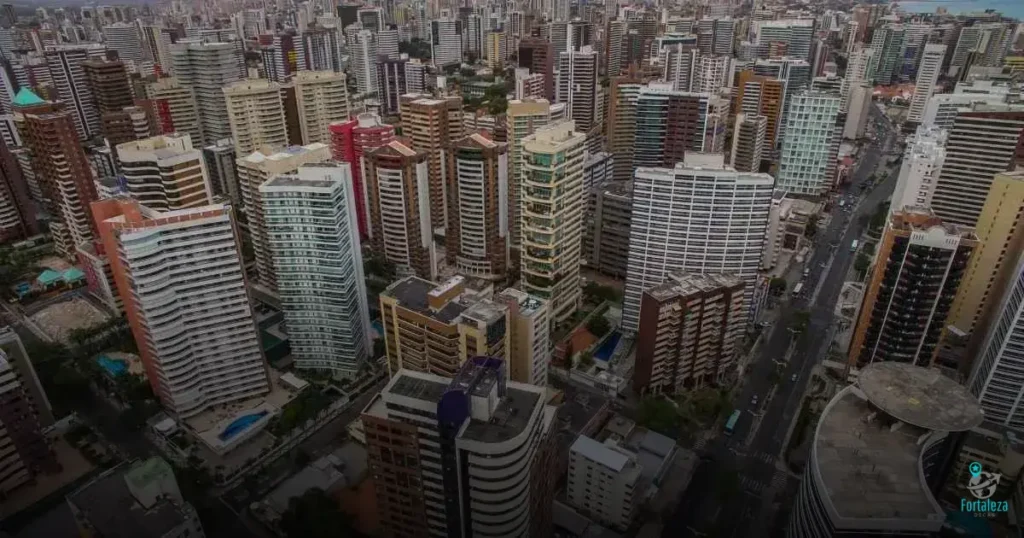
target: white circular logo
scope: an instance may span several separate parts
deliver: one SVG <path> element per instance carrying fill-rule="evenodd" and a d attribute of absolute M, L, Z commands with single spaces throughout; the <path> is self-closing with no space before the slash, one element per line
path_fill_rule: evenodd
<path fill-rule="evenodd" d="M 1000 475 L 982 471 L 982 472 L 972 475 L 968 483 L 967 488 L 970 493 L 979 500 L 983 500 L 991 498 L 995 493 L 1000 480 Z"/>

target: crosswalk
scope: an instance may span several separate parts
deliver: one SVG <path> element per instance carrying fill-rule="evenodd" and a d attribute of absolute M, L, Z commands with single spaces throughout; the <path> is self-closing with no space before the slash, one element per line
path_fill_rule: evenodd
<path fill-rule="evenodd" d="M 765 486 L 760 482 L 746 476 L 741 476 L 741 484 L 745 490 L 755 493 L 761 493 Z"/>
<path fill-rule="evenodd" d="M 774 464 L 775 460 L 774 456 L 765 452 L 760 452 L 754 456 L 758 460 L 768 464 Z"/>
<path fill-rule="evenodd" d="M 714 433 L 707 431 L 703 431 L 699 433 L 694 443 L 693 451 L 700 451 L 704 449 L 708 443 L 710 439 L 714 436 Z"/>

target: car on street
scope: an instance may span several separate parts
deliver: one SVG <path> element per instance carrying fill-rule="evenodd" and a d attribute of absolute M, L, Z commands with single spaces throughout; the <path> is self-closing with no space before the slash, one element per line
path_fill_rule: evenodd
<path fill-rule="evenodd" d="M 755 393 L 752 398 L 751 403 L 752 406 L 756 406 L 758 402 L 758 397 Z"/>
<path fill-rule="evenodd" d="M 791 381 L 793 382 L 796 382 L 798 377 L 797 374 L 793 374 L 791 377 Z"/>

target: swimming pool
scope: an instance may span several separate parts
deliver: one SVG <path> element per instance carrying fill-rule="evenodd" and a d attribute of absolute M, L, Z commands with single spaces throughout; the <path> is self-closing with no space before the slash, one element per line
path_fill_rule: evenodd
<path fill-rule="evenodd" d="M 118 377 L 124 374 L 128 371 L 128 362 L 122 359 L 115 359 L 101 354 L 96 360 L 100 367 L 108 373 L 112 377 Z"/>
<path fill-rule="evenodd" d="M 222 441 L 227 441 L 252 426 L 252 425 L 268 415 L 269 411 L 259 411 L 261 412 L 247 414 L 237 418 L 228 425 L 217 437 Z"/>
<path fill-rule="evenodd" d="M 617 345 L 621 337 L 621 333 L 618 331 L 613 331 L 604 341 L 594 353 L 594 358 L 598 360 L 607 361 L 609 360 Z"/>

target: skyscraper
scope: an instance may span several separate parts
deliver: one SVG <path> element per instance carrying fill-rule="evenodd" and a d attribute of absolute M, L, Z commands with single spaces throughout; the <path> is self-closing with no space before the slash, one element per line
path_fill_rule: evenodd
<path fill-rule="evenodd" d="M 637 104 L 640 91 L 644 86 L 639 78 L 630 76 L 614 77 L 610 83 L 610 92 L 607 128 L 608 149 L 615 157 L 613 177 L 617 181 L 627 181 L 632 178 L 635 155 L 635 148 L 637 129 Z"/>
<path fill-rule="evenodd" d="M 357 91 L 361 94 L 371 94 L 378 91 L 377 56 L 377 46 L 373 34 L 367 30 L 362 30 L 356 33 L 354 44 L 351 48 L 351 63 L 356 80 Z"/>
<path fill-rule="evenodd" d="M 242 401 L 265 394 L 269 389 L 269 379 L 247 290 L 240 244 L 235 229 L 231 207 L 214 205 L 163 213 L 154 211 L 128 199 L 109 199 L 94 203 L 92 208 L 134 338 L 137 342 L 147 378 L 164 407 L 176 417 L 189 418 L 214 406 Z"/>
<path fill-rule="evenodd" d="M 308 145 L 314 143 L 330 143 L 329 125 L 334 122 L 347 120 L 350 116 L 350 109 L 345 74 L 328 71 L 300 71 L 292 79 L 295 89 L 296 102 L 303 144 Z"/>
<path fill-rule="evenodd" d="M 583 202 L 582 183 L 585 135 L 576 131 L 574 121 L 563 121 L 537 130 L 523 141 L 521 204 L 521 266 L 523 291 L 548 300 L 553 321 L 560 322 L 568 318 L 574 311 L 581 297 L 580 272 Z"/>
<path fill-rule="evenodd" d="M 945 146 L 948 135 L 946 130 L 936 127 L 923 125 L 918 127 L 913 137 L 909 138 L 902 161 L 889 212 L 896 212 L 908 206 L 930 207 L 936 184 L 946 156 Z"/>
<path fill-rule="evenodd" d="M 638 393 L 673 394 L 686 390 L 718 383 L 735 370 L 735 356 L 745 328 L 747 316 L 743 308 L 744 298 L 744 280 L 732 274 L 719 275 L 682 272 L 669 273 L 665 282 L 644 291 L 641 300 L 639 315 L 640 319 L 633 388 Z"/>
<path fill-rule="evenodd" d="M 363 180 L 367 203 L 370 240 L 374 251 L 382 254 L 388 262 L 395 264 L 399 274 L 404 275 L 414 274 L 425 280 L 433 280 L 437 273 L 436 254 L 433 241 L 431 191 L 428 176 L 428 155 L 421 151 L 415 151 L 406 139 L 392 141 L 364 153 L 363 157 L 365 164 Z"/>
<path fill-rule="evenodd" d="M 289 145 L 288 129 L 285 109 L 282 97 L 282 84 L 265 79 L 247 79 L 228 84 L 223 89 L 231 137 L 234 141 L 236 154 L 243 157 L 263 147 L 280 147 Z"/>
<path fill-rule="evenodd" d="M 907 117 L 907 121 L 920 123 L 923 117 L 926 104 L 934 92 L 946 50 L 945 44 L 926 44 L 924 48 L 917 74 L 914 92 Z"/>
<path fill-rule="evenodd" d="M 409 536 L 456 536 L 485 535 L 521 538 L 550 535 L 553 492 L 555 408 L 545 404 L 544 388 L 507 380 L 504 360 L 488 357 L 472 357 L 451 377 L 403 370 L 395 373 L 387 387 L 368 404 L 362 416 L 368 442 L 368 464 L 375 478 L 381 527 L 386 534 Z M 504 461 L 491 470 L 473 462 L 496 460 Z M 507 515 L 499 520 L 490 515 L 495 510 Z M 435 461 L 442 462 L 440 468 L 431 464 Z"/>
<path fill-rule="evenodd" d="M 330 151 L 327 145 L 318 143 L 305 146 L 293 146 L 285 148 L 269 148 L 238 157 L 237 162 L 238 180 L 246 216 L 244 230 L 248 232 L 256 262 L 257 283 L 272 291 L 276 290 L 276 278 L 263 211 L 264 207 L 260 186 L 275 176 L 296 171 L 301 165 L 324 162 L 330 160 Z"/>
<path fill-rule="evenodd" d="M 134 62 L 136 66 L 141 63 L 145 58 L 145 52 L 141 38 L 139 28 L 135 22 L 127 23 L 123 22 L 119 22 L 108 26 L 103 26 L 103 34 L 105 43 L 108 48 L 117 51 L 119 60 Z"/>
<path fill-rule="evenodd" d="M 441 150 L 462 136 L 461 105 L 461 98 L 441 99 L 434 99 L 417 96 L 403 96 L 401 107 L 402 112 L 403 134 L 410 139 L 415 150 L 426 153 L 429 165 L 430 213 L 430 221 L 434 227 L 444 227 L 447 221 L 447 208 Z"/>
<path fill-rule="evenodd" d="M 724 165 L 723 155 L 690 153 L 673 168 L 638 168 L 635 173 L 628 262 L 622 323 L 623 330 L 636 333 L 639 329 L 642 294 L 647 290 L 664 282 L 672 272 L 687 271 L 708 274 L 732 274 L 745 282 L 745 308 L 751 306 L 772 198 L 774 178 L 764 173 L 742 173 Z"/>
<path fill-rule="evenodd" d="M 134 102 L 125 67 L 121 61 L 107 61 L 103 59 L 93 59 L 82 62 L 86 82 L 92 95 L 99 118 L 100 132 L 112 146 L 135 139 L 134 131 L 131 127 L 130 114 L 125 108 L 133 106 Z"/>
<path fill-rule="evenodd" d="M 212 202 L 213 192 L 200 151 L 194 147 L 188 134 L 162 135 L 118 145 L 116 149 L 119 169 L 123 175 L 128 194 L 147 208 L 158 211 L 171 211 L 208 205 Z"/>
<path fill-rule="evenodd" d="M 536 37 L 524 37 L 519 43 L 518 59 L 519 65 L 529 68 L 530 72 L 541 74 L 544 78 L 544 93 L 543 97 L 552 102 L 555 98 L 555 86 L 554 65 L 556 61 L 556 56 L 550 42 L 542 38 Z"/>
<path fill-rule="evenodd" d="M 518 266 L 519 250 L 521 243 L 521 205 L 523 144 L 527 136 L 551 122 L 551 107 L 547 100 L 541 99 L 510 100 L 506 113 L 508 129 L 508 188 L 508 213 L 510 261 L 514 267 Z"/>
<path fill-rule="evenodd" d="M 591 47 L 585 46 L 581 50 L 561 52 L 558 57 L 558 71 L 556 75 L 556 102 L 565 103 L 569 119 L 573 119 L 579 132 L 586 133 L 599 125 L 600 118 L 598 94 L 598 55 Z"/>
<path fill-rule="evenodd" d="M 509 380 L 546 387 L 551 356 L 550 330 L 551 326 L 547 301 L 513 288 L 508 288 L 496 295 L 495 300 L 508 306 L 508 333 L 509 348 L 507 361 L 509 366 Z"/>
<path fill-rule="evenodd" d="M 463 30 L 461 21 L 450 17 L 442 17 L 430 21 L 430 35 L 431 55 L 434 66 L 438 68 L 461 63 L 463 54 L 462 48 L 463 44 L 462 34 Z"/>
<path fill-rule="evenodd" d="M 155 112 L 158 132 L 163 133 L 183 132 L 188 133 L 196 145 L 203 142 L 202 130 L 195 98 L 190 90 L 182 85 L 176 77 L 166 77 L 147 85 L 147 90 L 150 103 Z M 222 138 L 205 142 L 209 144 L 217 143 L 217 140 L 230 139 L 230 135 Z"/>
<path fill-rule="evenodd" d="M 29 196 L 29 188 L 17 159 L 5 143 L 0 143 L 0 242 L 8 242 L 26 238 L 36 234 L 39 230 L 36 212 Z"/>
<path fill-rule="evenodd" d="M 240 44 L 216 42 L 212 43 L 180 42 L 170 47 L 174 73 L 183 87 L 191 91 L 196 105 L 202 142 L 207 144 L 232 136 L 226 99 L 222 89 L 229 84 L 245 78 L 245 66 Z"/>
<path fill-rule="evenodd" d="M 350 166 L 360 237 L 369 237 L 367 198 L 364 179 L 366 166 L 364 155 L 367 151 L 385 144 L 394 139 L 394 126 L 382 122 L 379 116 L 371 113 L 361 113 L 354 119 L 342 122 L 336 122 L 329 125 L 331 136 L 331 153 L 334 160 L 346 163 Z"/>
<path fill-rule="evenodd" d="M 1024 105 L 999 105 L 975 104 L 959 112 L 946 142 L 946 156 L 934 190 L 932 205 L 936 215 L 946 222 L 974 226 L 990 189 L 992 179 L 996 174 L 1010 170 L 1019 164 L 1024 164 L 1024 155 L 1019 151 L 1024 135 Z"/>
<path fill-rule="evenodd" d="M 90 45 L 56 45 L 48 48 L 45 54 L 46 63 L 50 77 L 60 99 L 66 103 L 67 109 L 72 115 L 76 129 L 80 138 L 87 140 L 100 134 L 100 121 L 94 98 L 82 64 L 92 58 L 103 58 L 107 49 L 103 45 L 93 44 Z"/>
<path fill-rule="evenodd" d="M 765 147 L 768 152 L 774 152 L 780 140 L 780 133 L 783 117 L 783 111 L 786 92 L 784 82 L 774 78 L 757 75 L 751 70 L 745 70 L 738 73 L 734 103 L 732 109 L 737 113 L 765 116 L 766 120 Z"/>
<path fill-rule="evenodd" d="M 673 90 L 671 85 L 653 83 L 640 88 L 636 102 L 636 120 L 632 167 L 674 167 L 687 152 L 702 152 L 712 149 L 705 147 L 710 95 L 703 93 L 680 92 Z"/>
<path fill-rule="evenodd" d="M 787 117 L 787 122 L 800 128 L 788 129 L 784 132 L 777 176 L 777 188 L 800 195 L 821 196 L 830 189 L 835 178 L 829 176 L 828 171 L 834 168 L 838 145 L 833 143 L 841 133 L 837 128 L 840 100 L 840 96 L 830 93 L 804 92 L 793 96 Z"/>
<path fill-rule="evenodd" d="M 736 115 L 730 159 L 730 165 L 739 172 L 759 172 L 762 158 L 766 157 L 765 142 L 767 130 L 767 118 L 762 115 L 750 115 L 741 113 Z"/>
<path fill-rule="evenodd" d="M 269 248 L 276 269 L 277 288 L 288 329 L 292 354 L 299 369 L 327 370 L 338 377 L 355 377 L 371 351 L 368 307 L 359 242 L 355 200 L 349 168 L 341 163 L 318 163 L 301 165 L 295 173 L 276 176 L 260 186 Z"/>
<path fill-rule="evenodd" d="M 0 495 L 7 497 L 19 487 L 31 482 L 38 473 L 59 471 L 59 467 L 43 429 L 53 425 L 54 419 L 49 402 L 24 346 L 15 332 L 7 326 L 0 329 L 0 405 L 4 411 L 0 415 L 0 444 L 6 448 L 0 455 L 0 466 L 3 470 L 0 480 Z"/>
<path fill-rule="evenodd" d="M 898 24 L 887 24 L 873 30 L 871 47 L 875 52 L 872 61 L 873 84 L 888 85 L 897 80 L 903 59 L 902 54 L 904 45 L 906 30 L 905 26 Z"/>
<path fill-rule="evenodd" d="M 910 207 L 890 215 L 876 251 L 875 265 L 870 271 L 859 316 L 850 345 L 849 360 L 850 367 L 861 368 L 878 361 L 904 362 L 928 367 L 932 365 L 938 349 L 938 342 L 957 289 L 966 270 L 968 261 L 978 242 L 974 229 L 944 222 L 928 209 Z"/>
<path fill-rule="evenodd" d="M 508 280 L 508 209 L 507 205 L 508 175 L 507 147 L 478 132 L 454 142 L 444 150 L 448 212 L 448 219 L 445 238 L 447 262 L 461 274 L 501 282 Z"/>
<path fill-rule="evenodd" d="M 236 160 L 236 155 L 232 141 L 228 139 L 223 139 L 202 149 L 204 163 L 210 180 L 210 185 L 215 195 L 223 195 L 229 199 L 233 207 L 240 211 L 245 211 L 239 184 Z"/>
<path fill-rule="evenodd" d="M 88 205 L 98 197 L 89 162 L 77 136 L 73 114 L 65 108 L 64 103 L 44 101 L 27 88 L 23 88 L 12 102 L 15 122 L 29 156 L 28 162 L 40 191 L 42 207 L 50 214 L 50 231 L 53 236 L 57 252 L 68 259 L 74 259 L 76 246 L 92 242 L 95 230 L 95 225 L 89 214 Z"/>
<path fill-rule="evenodd" d="M 940 533 L 947 516 L 938 501 L 948 467 L 945 462 L 953 459 L 965 432 L 981 424 L 984 417 L 977 401 L 966 389 L 936 370 L 903 364 L 875 363 L 861 371 L 856 383 L 840 390 L 825 406 L 810 443 L 808 464 L 792 509 L 787 535 L 792 538 L 815 538 L 825 536 L 934 536 Z"/>

